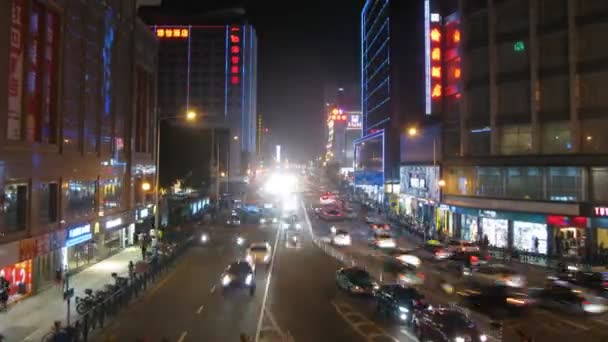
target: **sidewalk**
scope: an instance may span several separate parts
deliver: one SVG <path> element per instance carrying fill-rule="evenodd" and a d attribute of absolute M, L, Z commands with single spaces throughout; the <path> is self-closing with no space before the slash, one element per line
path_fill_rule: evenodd
<path fill-rule="evenodd" d="M 8 312 L 0 313 L 0 332 L 9 342 L 32 341 L 40 341 L 44 335 L 50 331 L 54 321 L 60 320 L 65 324 L 67 316 L 67 305 L 62 296 L 62 289 L 53 287 L 21 301 L 10 308 Z M 138 247 L 132 246 L 70 277 L 70 287 L 74 288 L 75 296 L 83 297 L 85 288 L 100 289 L 105 284 L 114 283 L 110 273 L 127 274 L 129 261 L 138 262 L 141 258 L 141 252 Z M 71 300 L 71 319 L 74 320 L 78 315 L 75 308 L 75 299 Z"/>

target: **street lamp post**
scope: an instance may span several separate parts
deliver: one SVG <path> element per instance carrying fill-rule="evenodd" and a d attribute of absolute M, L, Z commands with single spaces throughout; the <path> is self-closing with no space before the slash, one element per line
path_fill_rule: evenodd
<path fill-rule="evenodd" d="M 193 111 L 189 111 L 184 115 L 180 115 L 164 117 L 157 116 L 156 124 L 156 128 L 155 167 L 156 176 L 154 190 L 155 188 L 155 201 L 156 209 L 155 207 L 154 230 L 156 236 L 156 231 L 160 225 L 160 193 L 159 178 L 160 174 L 159 170 L 160 160 L 160 149 L 161 125 L 162 121 L 176 119 L 185 117 L 187 121 L 194 121 L 197 117 L 197 113 Z"/>

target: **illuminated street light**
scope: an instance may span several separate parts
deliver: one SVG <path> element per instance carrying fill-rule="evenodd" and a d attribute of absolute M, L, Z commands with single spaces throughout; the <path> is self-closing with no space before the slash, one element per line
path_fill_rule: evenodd
<path fill-rule="evenodd" d="M 235 135 L 233 138 L 233 140 L 237 141 L 239 138 L 239 137 Z"/>
<path fill-rule="evenodd" d="M 141 187 L 143 191 L 149 191 L 151 188 L 151 184 L 148 182 L 144 182 Z"/>
<path fill-rule="evenodd" d="M 446 184 L 445 180 L 441 179 L 438 181 L 438 185 L 441 187 L 444 187 Z"/>
<path fill-rule="evenodd" d="M 225 172 L 221 172 L 220 175 L 221 177 L 225 177 L 226 176 Z"/>
<path fill-rule="evenodd" d="M 192 111 L 189 111 L 186 116 L 186 118 L 188 121 L 192 121 L 196 119 L 197 115 L 196 112 Z"/>
<path fill-rule="evenodd" d="M 411 136 L 415 136 L 419 133 L 418 132 L 416 127 L 410 127 L 408 130 L 408 135 Z"/>

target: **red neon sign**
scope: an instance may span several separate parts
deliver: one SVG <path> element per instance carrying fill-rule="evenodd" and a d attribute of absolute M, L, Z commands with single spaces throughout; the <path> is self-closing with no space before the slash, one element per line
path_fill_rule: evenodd
<path fill-rule="evenodd" d="M 238 75 L 240 72 L 240 55 L 241 51 L 240 44 L 241 43 L 240 28 L 236 26 L 233 26 L 229 28 L 231 33 L 228 38 L 231 44 L 230 49 L 231 56 L 230 57 L 230 71 L 232 75 L 231 78 L 231 85 L 238 85 L 240 82 L 240 78 Z"/>
<path fill-rule="evenodd" d="M 431 98 L 434 102 L 442 99 L 443 91 L 442 54 L 443 56 L 441 44 L 442 46 L 441 37 L 442 39 L 441 27 L 439 23 L 432 23 L 429 34 L 430 38 L 431 58 L 430 72 L 431 80 L 430 78 Z"/>

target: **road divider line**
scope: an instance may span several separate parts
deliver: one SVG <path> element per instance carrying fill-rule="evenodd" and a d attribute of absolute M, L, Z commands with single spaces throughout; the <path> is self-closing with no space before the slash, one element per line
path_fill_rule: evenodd
<path fill-rule="evenodd" d="M 199 314 L 201 314 L 202 310 L 203 312 L 204 306 L 205 305 L 201 305 L 198 309 L 196 313 Z"/>
<path fill-rule="evenodd" d="M 271 278 L 274 266 L 276 260 L 275 260 L 279 238 L 281 231 L 280 229 L 277 229 L 273 250 L 271 261 L 266 281 L 264 293 L 257 326 L 254 341 L 258 342 L 260 338 L 260 333 L 262 329 L 262 325 L 265 311 L 268 294 Z"/>
<path fill-rule="evenodd" d="M 187 330 L 186 332 L 185 330 L 180 336 L 177 342 L 183 342 L 188 334 Z"/>

